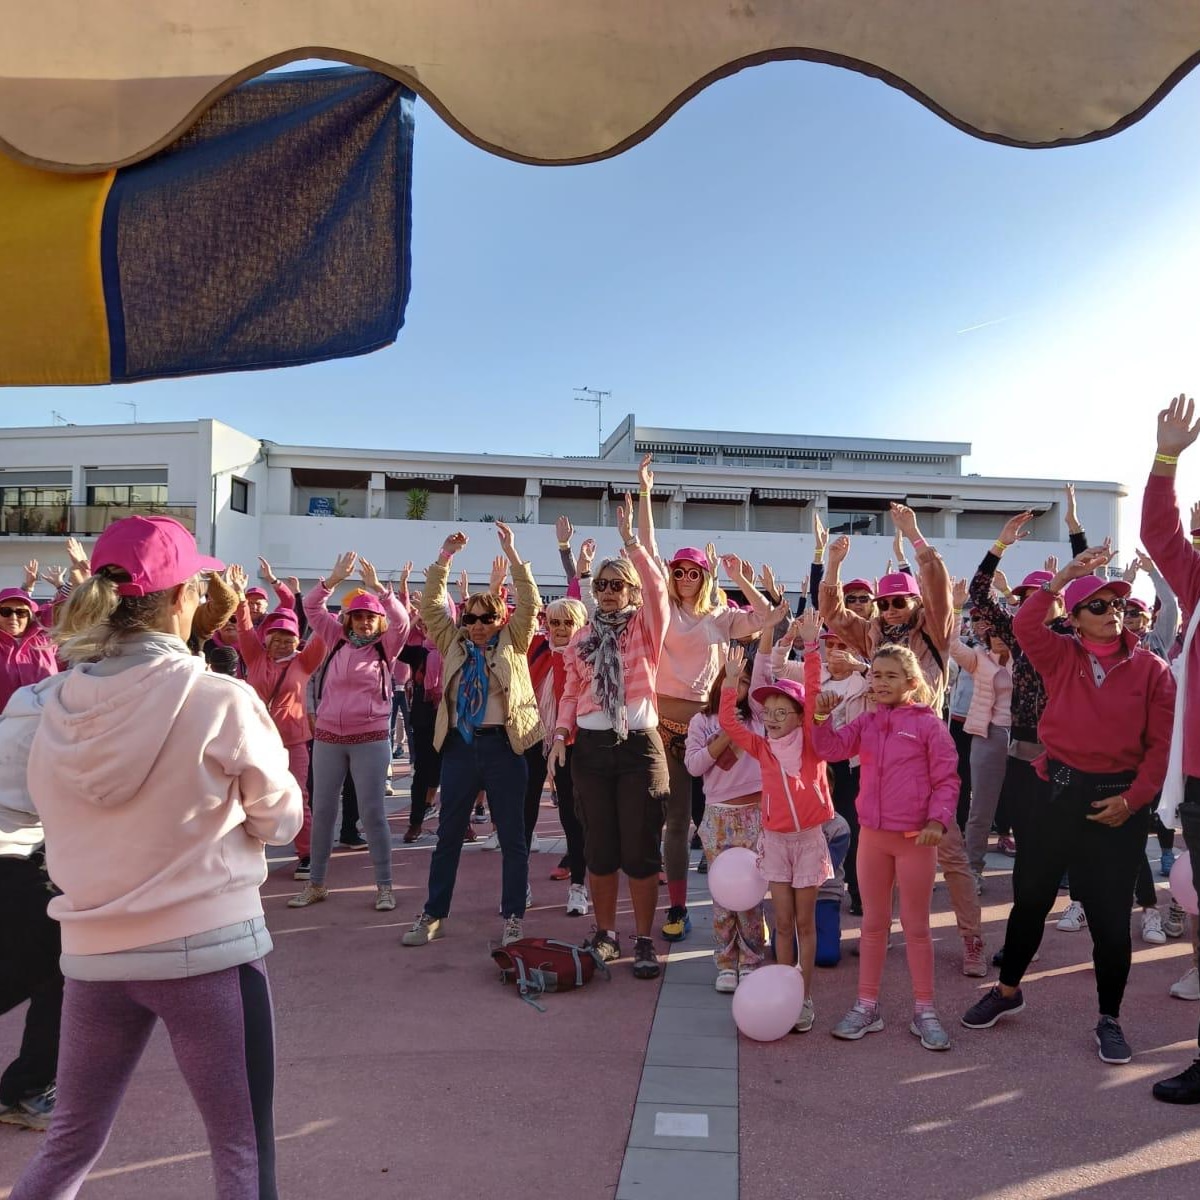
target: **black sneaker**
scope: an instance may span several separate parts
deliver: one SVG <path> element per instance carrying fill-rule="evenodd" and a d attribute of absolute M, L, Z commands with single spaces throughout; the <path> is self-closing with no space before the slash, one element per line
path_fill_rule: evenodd
<path fill-rule="evenodd" d="M 692 836 L 689 846 L 690 850 L 698 850 L 702 849 L 702 843 L 699 834 L 697 833 Z"/>
<path fill-rule="evenodd" d="M 585 947 L 591 950 L 606 964 L 621 958 L 621 948 L 617 934 L 596 928 L 593 932 L 593 936 L 585 943 Z"/>
<path fill-rule="evenodd" d="M 1004 947 L 1002 946 L 992 955 L 992 965 L 998 968 L 1003 965 L 1004 951 Z"/>
<path fill-rule="evenodd" d="M 1179 1075 L 1157 1082 L 1151 1091 L 1155 1098 L 1165 1102 L 1177 1104 L 1200 1104 L 1200 1058 L 1198 1058 Z"/>
<path fill-rule="evenodd" d="M 1000 1018 L 1023 1011 L 1025 1006 L 1022 993 L 1019 988 L 1014 995 L 1007 998 L 1003 996 L 998 986 L 994 986 L 960 1018 L 963 1026 L 974 1029 L 992 1028 Z"/>
<path fill-rule="evenodd" d="M 1099 1056 L 1102 1061 L 1109 1064 L 1122 1065 L 1129 1063 L 1132 1058 L 1132 1051 L 1116 1019 L 1103 1015 L 1096 1026 L 1095 1035 Z"/>
<path fill-rule="evenodd" d="M 293 879 L 300 881 L 307 881 L 311 878 L 310 856 L 304 856 L 299 858 L 293 873 Z"/>
<path fill-rule="evenodd" d="M 346 848 L 355 849 L 361 849 L 367 847 L 367 841 L 357 831 L 351 832 L 346 831 L 342 833 L 339 839 L 339 845 Z"/>
<path fill-rule="evenodd" d="M 696 870 L 699 875 L 706 875 L 708 872 L 708 861 L 706 856 L 702 854 L 697 864 Z"/>
<path fill-rule="evenodd" d="M 652 979 L 658 977 L 661 968 L 654 947 L 653 938 L 649 936 L 638 936 L 635 940 L 633 972 L 636 979 Z"/>

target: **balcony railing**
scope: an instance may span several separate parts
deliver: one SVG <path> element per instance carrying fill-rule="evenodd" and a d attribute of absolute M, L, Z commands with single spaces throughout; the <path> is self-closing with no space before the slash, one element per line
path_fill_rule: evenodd
<path fill-rule="evenodd" d="M 136 504 L 130 505 L 109 504 L 97 505 L 63 504 L 40 505 L 6 505 L 0 508 L 0 536 L 53 537 L 96 537 L 112 522 L 131 515 L 149 516 L 154 515 L 168 516 L 178 521 L 195 534 L 196 505 L 167 504 L 163 505 Z"/>

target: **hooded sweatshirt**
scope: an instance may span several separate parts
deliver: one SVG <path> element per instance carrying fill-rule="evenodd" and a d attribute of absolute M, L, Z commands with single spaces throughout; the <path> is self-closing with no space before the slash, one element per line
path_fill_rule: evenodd
<path fill-rule="evenodd" d="M 120 657 L 83 665 L 56 678 L 40 696 L 44 710 L 29 754 L 28 790 L 45 829 L 48 873 L 63 893 L 51 901 L 48 913 L 60 922 L 64 956 L 109 954 L 154 945 L 262 918 L 259 888 L 266 878 L 264 843 L 286 845 L 300 829 L 303 815 L 299 788 L 289 771 L 287 752 L 265 708 L 248 684 L 208 673 L 182 641 L 166 634 L 130 639 Z"/>
<path fill-rule="evenodd" d="M 32 684 L 58 672 L 55 646 L 44 630 L 31 619 L 26 634 L 17 640 L 7 633 L 0 631 L 0 712 L 4 709 L 12 695 L 18 688 Z"/>

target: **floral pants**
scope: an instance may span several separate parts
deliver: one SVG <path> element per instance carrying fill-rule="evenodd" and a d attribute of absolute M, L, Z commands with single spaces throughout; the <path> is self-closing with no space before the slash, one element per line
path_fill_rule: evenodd
<path fill-rule="evenodd" d="M 754 969 L 764 961 L 767 943 L 763 904 L 747 912 L 733 912 L 713 903 L 714 960 L 718 970 Z M 727 805 L 709 803 L 698 831 L 708 863 L 726 848 L 739 847 L 757 850 L 761 829 L 761 812 L 758 804 Z"/>

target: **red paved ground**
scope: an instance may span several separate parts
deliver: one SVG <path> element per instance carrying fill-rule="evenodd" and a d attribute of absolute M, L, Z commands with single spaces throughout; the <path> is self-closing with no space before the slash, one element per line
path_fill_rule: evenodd
<path fill-rule="evenodd" d="M 1200 1109 L 1160 1104 L 1149 1095 L 1150 1083 L 1180 1069 L 1194 1058 L 1200 1005 L 1169 998 L 1168 987 L 1188 969 L 1187 939 L 1149 948 L 1134 934 L 1134 967 L 1121 1018 L 1136 1058 L 1125 1068 L 1099 1062 L 1092 1036 L 1096 1010 L 1089 935 L 1047 929 L 1039 961 L 1030 967 L 1025 1011 L 984 1032 L 962 1029 L 957 1018 L 996 977 L 976 981 L 960 975 L 959 941 L 943 887 L 935 893 L 937 1006 L 954 1043 L 947 1053 L 930 1053 L 907 1031 L 912 1001 L 898 922 L 888 956 L 882 1003 L 887 1028 L 856 1043 L 838 1042 L 828 1032 L 855 998 L 857 959 L 847 956 L 835 970 L 819 972 L 816 1028 L 769 1046 L 740 1041 L 742 1200 L 887 1196 L 1024 1200 L 1085 1195 L 1090 1200 L 1183 1196 L 1200 1186 Z M 984 897 L 989 952 L 1001 943 L 1010 894 L 1006 873 L 995 876 Z"/>
<path fill-rule="evenodd" d="M 427 1200 L 462 1200 L 463 1195 L 527 1195 L 536 1176 L 557 1171 L 528 1153 L 542 1133 L 569 1152 L 580 1198 L 611 1196 L 616 1189 L 659 985 L 631 979 L 628 962 L 618 964 L 611 983 L 596 981 L 583 991 L 548 997 L 541 1015 L 498 982 L 487 944 L 499 940 L 499 853 L 466 851 L 446 938 L 421 949 L 402 948 L 398 940 L 422 905 L 432 839 L 395 851 L 396 912 L 377 915 L 366 853 L 336 852 L 329 880 L 335 893 L 328 902 L 302 910 L 286 909 L 285 900 L 299 889 L 286 870 L 273 874 L 263 891 L 276 949 L 269 961 L 278 1025 L 277 1127 L 281 1195 L 288 1198 L 332 1197 L 361 1200 L 402 1195 Z M 205 1133 L 159 1030 L 141 1064 L 97 1172 L 80 1193 L 89 1200 L 207 1200 L 212 1195 Z M 526 930 L 581 941 L 591 929 L 591 918 L 567 918 L 563 912 L 567 885 L 546 878 L 558 857 L 538 853 L 532 860 L 533 905 Z M 0 1125 L 0 1198 L 7 1193 L 39 1135 Z M 0 1017 L 0 1048 L 16 1046 L 22 1013 Z M 546 803 L 540 826 L 550 836 L 562 836 L 555 811 Z"/>

